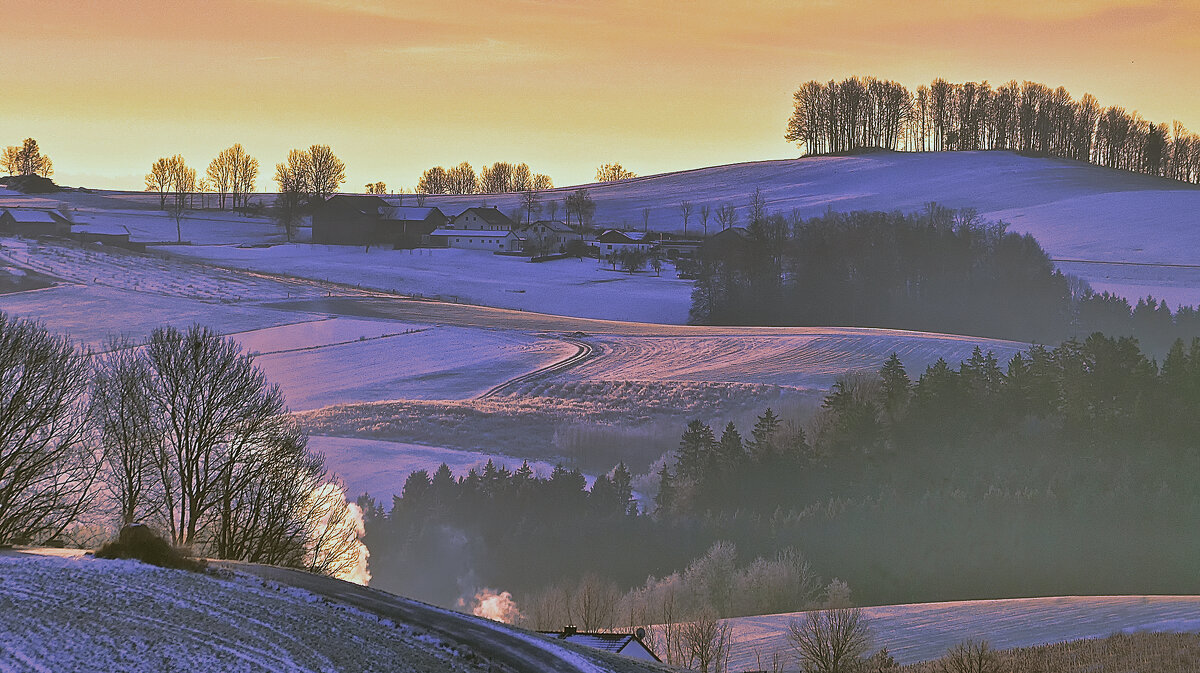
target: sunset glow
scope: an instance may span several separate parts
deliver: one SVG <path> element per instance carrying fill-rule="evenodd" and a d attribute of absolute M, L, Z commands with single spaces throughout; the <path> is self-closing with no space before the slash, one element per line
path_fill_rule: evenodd
<path fill-rule="evenodd" d="M 477 167 L 498 160 L 525 162 L 560 185 L 589 182 L 598 164 L 616 160 L 640 174 L 797 154 L 782 138 L 792 90 L 803 81 L 869 74 L 915 87 L 939 76 L 955 81 L 1035 80 L 1133 110 L 1158 123 L 1178 119 L 1194 131 L 1200 129 L 1200 94 L 1194 69 L 1200 60 L 1200 7 L 1194 3 L 1129 0 L 981 3 L 934 1 L 695 3 L 504 0 L 493 2 L 330 0 L 144 4 L 112 1 L 9 3 L 0 8 L 0 38 L 5 54 L 0 72 L 0 145 L 33 136 L 54 160 L 58 183 L 137 190 L 154 158 L 181 152 L 191 165 L 203 167 L 221 149 L 239 141 L 268 168 L 284 158 L 289 148 L 327 143 L 347 162 L 347 191 L 376 180 L 411 190 L 423 168 L 468 161 Z M 258 189 L 269 189 L 269 168 L 260 177 Z"/>

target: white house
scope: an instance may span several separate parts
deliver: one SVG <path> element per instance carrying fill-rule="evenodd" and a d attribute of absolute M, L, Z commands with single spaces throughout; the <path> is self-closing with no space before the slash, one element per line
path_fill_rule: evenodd
<path fill-rule="evenodd" d="M 516 252 L 522 249 L 525 239 L 511 230 L 459 230 L 446 228 L 433 231 L 428 237 L 432 246 L 467 249 L 486 250 L 497 252 Z"/>
<path fill-rule="evenodd" d="M 565 252 L 567 243 L 571 241 L 582 240 L 582 234 L 560 221 L 539 220 L 532 223 L 517 225 L 514 231 L 526 239 L 527 249 L 534 248 L 538 251 L 549 253 L 560 253 Z"/>
<path fill-rule="evenodd" d="M 465 210 L 449 222 L 445 227 L 447 229 L 493 231 L 506 231 L 514 228 L 514 222 L 495 207 L 474 207 Z"/>

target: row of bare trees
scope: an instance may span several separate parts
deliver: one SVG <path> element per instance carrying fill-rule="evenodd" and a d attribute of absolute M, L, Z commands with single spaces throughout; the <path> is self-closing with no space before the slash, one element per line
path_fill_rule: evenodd
<path fill-rule="evenodd" d="M 341 488 L 324 467 L 322 458 L 308 452 L 306 437 L 286 412 L 282 395 L 234 342 L 198 325 L 185 331 L 169 328 L 156 329 L 144 345 L 115 339 L 102 354 L 93 354 L 27 320 L 12 318 L 0 311 L 0 543 L 41 542 L 67 537 L 82 525 L 119 526 L 140 520 L 166 532 L 175 545 L 191 547 L 210 556 L 297 567 L 339 576 L 350 576 L 363 560 L 353 513 Z"/>
<path fill-rule="evenodd" d="M 158 158 L 145 178 L 146 190 L 159 193 L 160 207 L 166 209 L 168 197 L 172 198 L 176 207 L 181 209 L 193 203 L 192 199 L 198 194 L 215 193 L 219 208 L 246 208 L 249 204 L 249 195 L 254 192 L 259 174 L 260 162 L 248 154 L 242 145 L 235 144 L 219 153 L 209 164 L 204 178 L 198 180 L 196 169 L 189 167 L 181 155 Z M 315 144 L 304 150 L 292 149 L 286 161 L 277 165 L 275 179 L 281 192 L 293 191 L 313 202 L 323 200 L 336 191 L 345 181 L 345 166 L 328 145 Z"/>
<path fill-rule="evenodd" d="M 20 146 L 7 146 L 0 155 L 0 166 L 8 175 L 15 176 L 35 175 L 49 178 L 53 173 L 53 165 L 49 157 L 42 154 L 36 140 L 32 138 L 26 138 Z"/>
<path fill-rule="evenodd" d="M 1008 149 L 1041 155 L 1074 159 L 1189 182 L 1200 182 L 1200 137 L 1176 121 L 1172 125 L 1152 123 L 1120 107 L 1102 108 L 1090 93 L 1077 100 L 1063 87 L 1053 89 L 1041 83 L 1010 81 L 994 88 L 987 82 L 952 83 L 940 78 L 911 91 L 895 81 L 853 77 L 840 81 L 809 81 L 793 93 L 793 109 L 784 136 L 810 154 L 843 152 L 872 147 L 914 151 Z"/>
<path fill-rule="evenodd" d="M 548 175 L 532 172 L 526 163 L 514 164 L 507 162 L 496 162 L 490 165 L 484 165 L 477 174 L 473 167 L 466 161 L 449 168 L 436 166 L 424 171 L 417 185 L 417 192 L 423 194 L 454 194 L 499 193 L 535 191 L 553 188 L 553 182 Z"/>

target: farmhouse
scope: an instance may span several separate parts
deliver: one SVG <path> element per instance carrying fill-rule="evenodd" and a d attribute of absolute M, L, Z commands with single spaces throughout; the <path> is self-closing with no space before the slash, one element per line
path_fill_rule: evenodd
<path fill-rule="evenodd" d="M 495 252 L 517 252 L 522 250 L 527 240 L 510 230 L 472 230 L 438 229 L 428 235 L 431 246 L 469 249 L 488 250 Z"/>
<path fill-rule="evenodd" d="M 422 241 L 423 237 L 446 224 L 447 219 L 438 208 L 392 205 L 379 196 L 333 195 L 312 214 L 312 241 L 318 244 L 351 245 L 389 245 L 395 247 L 414 247 Z"/>
<path fill-rule="evenodd" d="M 581 241 L 584 237 L 570 226 L 560 221 L 539 220 L 528 224 L 518 225 L 515 230 L 520 235 L 526 239 L 526 252 L 562 253 L 566 251 L 567 243 L 571 241 Z"/>
<path fill-rule="evenodd" d="M 505 231 L 514 229 L 513 221 L 494 207 L 475 207 L 466 209 L 445 226 L 449 229 L 492 231 Z"/>
<path fill-rule="evenodd" d="M 9 208 L 0 211 L 0 232 L 27 237 L 52 236 L 66 236 L 70 233 L 71 225 L 70 221 L 57 212 L 52 210 L 19 208 Z"/>
<path fill-rule="evenodd" d="M 650 250 L 654 243 L 645 232 L 635 232 L 610 229 L 603 232 L 598 236 L 594 244 L 602 257 L 630 250 L 644 252 Z"/>
<path fill-rule="evenodd" d="M 574 626 L 566 626 L 561 632 L 553 631 L 544 631 L 538 632 L 548 637 L 592 648 L 633 658 L 639 660 L 657 662 L 662 662 L 643 642 L 644 630 L 638 629 L 638 634 L 630 634 L 578 632 Z"/>

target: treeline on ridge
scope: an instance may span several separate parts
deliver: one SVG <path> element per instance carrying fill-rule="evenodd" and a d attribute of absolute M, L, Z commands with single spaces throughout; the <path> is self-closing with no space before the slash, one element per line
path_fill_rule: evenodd
<path fill-rule="evenodd" d="M 1085 94 L 1077 101 L 1063 86 L 1053 89 L 1041 83 L 1010 81 L 993 89 L 989 82 L 952 83 L 940 78 L 911 91 L 896 81 L 851 77 L 840 81 L 806 82 L 793 93 L 793 111 L 787 123 L 785 139 L 795 142 L 809 154 L 851 152 L 865 148 L 917 151 L 988 150 L 1014 150 L 1029 154 L 1072 159 L 1194 183 L 1200 182 L 1200 135 L 1188 131 L 1178 120 L 1169 125 L 1149 122 L 1136 113 L 1114 105 L 1103 109 L 1093 95 Z"/>
<path fill-rule="evenodd" d="M 690 321 L 700 324 L 779 325 L 830 325 L 892 328 L 974 335 L 1044 343 L 1096 332 L 1137 337 L 1147 350 L 1160 355 L 1177 339 L 1200 335 L 1200 312 L 1185 306 L 1173 313 L 1163 301 L 1145 298 L 1132 307 L 1125 299 L 1106 293 L 1095 294 L 1086 284 L 1057 272 L 1048 256 L 1032 236 L 1008 232 L 1004 223 L 982 221 L 972 210 L 952 210 L 930 202 L 923 211 L 911 214 L 875 212 L 828 213 L 807 220 L 774 214 L 752 220 L 742 241 L 700 257 L 690 271 L 695 278 Z"/>

